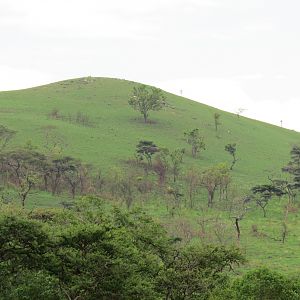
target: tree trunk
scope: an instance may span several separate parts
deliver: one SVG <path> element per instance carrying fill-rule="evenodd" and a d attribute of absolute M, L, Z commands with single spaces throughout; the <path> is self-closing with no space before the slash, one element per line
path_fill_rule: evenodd
<path fill-rule="evenodd" d="M 147 113 L 143 113 L 144 121 L 144 123 L 147 123 Z"/>
<path fill-rule="evenodd" d="M 262 207 L 263 211 L 263 216 L 266 217 L 266 212 L 265 207 Z"/>
<path fill-rule="evenodd" d="M 213 205 L 214 191 L 209 191 L 208 194 L 208 207 L 212 207 Z"/>
<path fill-rule="evenodd" d="M 237 240 L 240 241 L 240 233 L 239 222 L 239 218 L 235 218 L 235 223 L 237 234 Z"/>

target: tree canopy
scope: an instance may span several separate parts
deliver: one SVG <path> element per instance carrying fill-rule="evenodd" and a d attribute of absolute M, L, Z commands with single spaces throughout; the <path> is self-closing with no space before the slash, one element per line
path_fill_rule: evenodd
<path fill-rule="evenodd" d="M 152 87 L 148 87 L 145 85 L 141 85 L 133 88 L 133 91 L 131 96 L 128 102 L 130 106 L 131 106 L 142 114 L 144 119 L 144 122 L 147 123 L 150 110 L 151 111 L 157 111 L 162 109 L 166 104 L 166 99 L 162 91 L 162 90 Z"/>

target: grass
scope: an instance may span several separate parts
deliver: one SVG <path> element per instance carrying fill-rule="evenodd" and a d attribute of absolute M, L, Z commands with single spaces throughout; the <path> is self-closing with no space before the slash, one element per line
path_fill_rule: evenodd
<path fill-rule="evenodd" d="M 168 107 L 161 111 L 150 113 L 150 124 L 144 124 L 142 116 L 127 105 L 132 89 L 137 83 L 124 80 L 101 78 L 80 78 L 24 90 L 0 92 L 0 123 L 18 132 L 10 147 L 23 146 L 29 141 L 41 151 L 45 151 L 44 146 L 44 129 L 51 127 L 66 143 L 65 153 L 97 166 L 106 174 L 114 166 L 122 166 L 126 160 L 133 158 L 136 144 L 141 140 L 152 140 L 159 146 L 168 147 L 169 149 L 186 148 L 187 152 L 184 158 L 184 169 L 193 166 L 203 168 L 222 162 L 231 162 L 231 156 L 223 150 L 227 143 L 237 143 L 237 162 L 232 173 L 233 181 L 239 191 L 243 191 L 254 185 L 267 182 L 268 175 L 279 176 L 281 168 L 288 162 L 291 146 L 300 142 L 300 133 L 228 113 L 166 92 Z M 282 221 L 282 211 L 285 199 L 272 201 L 267 209 L 268 217 L 262 218 L 262 212 L 257 208 L 250 211 L 241 222 L 241 246 L 245 251 L 251 267 L 263 264 L 291 273 L 297 270 L 300 260 L 297 253 L 300 244 L 298 212 L 290 214 L 288 224 L 289 234 L 286 245 L 265 236 L 254 236 L 250 230 L 254 223 L 261 232 L 271 237 L 279 237 Z M 206 202 L 205 193 L 198 196 L 198 210 L 183 209 L 176 218 L 185 218 L 197 227 L 197 220 L 204 216 L 220 217 L 224 223 L 226 236 L 230 242 L 235 243 L 234 223 L 223 210 L 200 210 L 199 207 L 204 207 Z M 185 142 L 183 132 L 198 127 L 205 138 L 206 148 L 196 160 L 192 158 L 190 148 Z M 54 197 L 46 193 L 34 193 L 28 200 L 28 207 L 40 206 L 45 207 L 59 206 L 60 202 L 69 200 L 66 196 Z M 150 214 L 163 223 L 174 222 L 169 216 L 163 203 L 159 204 L 157 199 L 153 199 L 143 205 Z M 93 125 L 88 127 L 61 119 L 56 120 L 49 118 L 49 113 L 55 108 L 64 116 L 74 116 L 79 112 L 87 116 Z M 213 115 L 216 111 L 221 115 L 219 131 L 215 132 Z"/>

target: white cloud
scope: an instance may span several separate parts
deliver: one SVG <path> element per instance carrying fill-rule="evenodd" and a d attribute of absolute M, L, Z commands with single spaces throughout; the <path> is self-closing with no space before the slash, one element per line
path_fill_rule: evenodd
<path fill-rule="evenodd" d="M 274 30 L 274 24 L 273 24 L 270 22 L 260 22 L 258 19 L 258 21 L 248 24 L 243 28 L 247 31 L 256 33 L 257 32 L 261 32 L 270 31 Z"/>
<path fill-rule="evenodd" d="M 46 84 L 58 79 L 53 74 L 49 74 L 38 71 L 37 70 L 29 69 L 14 68 L 6 66 L 0 65 L 0 90 L 10 90 L 26 88 L 38 85 Z"/>

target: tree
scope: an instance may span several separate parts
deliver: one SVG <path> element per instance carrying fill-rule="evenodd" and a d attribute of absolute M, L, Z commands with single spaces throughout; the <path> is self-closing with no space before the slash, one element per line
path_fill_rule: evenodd
<path fill-rule="evenodd" d="M 235 153 L 236 155 L 236 145 L 235 143 L 233 144 L 227 144 L 225 147 L 225 151 L 227 151 L 233 158 L 232 165 L 231 163 L 230 170 L 232 170 L 234 165 L 235 165 L 236 161 L 237 161 L 236 157 Z"/>
<path fill-rule="evenodd" d="M 42 154 L 35 151 L 21 149 L 19 150 L 14 150 L 3 154 L 1 158 L 4 169 L 8 172 L 9 176 L 8 180 L 10 184 L 14 185 L 17 189 L 20 200 L 23 207 L 25 206 L 25 201 L 28 195 L 32 189 L 39 181 L 39 177 L 40 177 L 43 166 L 46 161 L 46 157 Z"/>
<path fill-rule="evenodd" d="M 141 85 L 133 88 L 133 91 L 130 99 L 128 102 L 130 106 L 131 106 L 142 114 L 144 118 L 144 122 L 147 123 L 149 114 L 149 111 L 158 111 L 162 109 L 166 104 L 165 99 L 165 97 L 162 91 L 162 90 L 152 87 L 150 88 L 145 85 Z"/>
<path fill-rule="evenodd" d="M 70 187 L 70 191 L 73 199 L 75 198 L 76 190 L 76 188 L 80 186 L 81 180 L 80 167 L 81 169 L 82 165 L 80 161 L 74 159 L 70 159 L 67 166 L 64 172 L 63 177 Z"/>
<path fill-rule="evenodd" d="M 237 239 L 239 243 L 240 240 L 241 233 L 240 226 L 240 221 L 243 220 L 243 219 L 247 212 L 250 208 L 248 205 L 251 201 L 253 197 L 246 195 L 242 196 L 239 196 L 233 197 L 231 202 L 230 209 L 231 218 L 233 219 L 237 235 Z"/>
<path fill-rule="evenodd" d="M 67 147 L 67 140 L 65 136 L 55 130 L 56 126 L 46 126 L 42 128 L 44 140 L 44 144 L 43 145 L 48 155 L 53 158 L 57 156 L 62 154 L 63 150 Z"/>
<path fill-rule="evenodd" d="M 218 187 L 222 184 L 224 176 L 228 177 L 228 170 L 224 164 L 220 164 L 220 165 L 213 166 L 207 169 L 201 174 L 200 181 L 200 185 L 206 189 L 208 193 L 208 207 L 212 207 L 215 193 Z"/>
<path fill-rule="evenodd" d="M 173 218 L 175 210 L 175 209 L 180 207 L 180 200 L 184 195 L 181 191 L 181 186 L 175 183 L 173 183 L 172 186 L 168 186 L 167 190 L 167 194 L 171 196 L 172 197 L 172 201 L 171 214 Z"/>
<path fill-rule="evenodd" d="M 257 204 L 258 205 L 262 208 L 263 212 L 263 216 L 266 217 L 266 207 L 269 203 L 269 202 L 274 195 L 279 196 L 279 197 L 285 194 L 281 189 L 271 184 L 267 184 L 265 185 L 259 185 L 255 186 L 251 189 L 254 195 L 255 195 L 259 196 L 255 199 Z"/>
<path fill-rule="evenodd" d="M 198 171 L 196 169 L 192 168 L 188 170 L 184 178 L 187 186 L 187 190 L 189 202 L 190 209 L 194 207 L 194 200 L 195 194 L 196 194 L 200 184 L 200 175 Z"/>
<path fill-rule="evenodd" d="M 295 145 L 292 148 L 291 152 L 290 150 L 291 159 L 287 166 L 283 167 L 282 170 L 284 172 L 289 173 L 292 177 L 292 182 L 290 186 L 293 190 L 299 190 L 300 188 L 300 147 Z"/>
<path fill-rule="evenodd" d="M 178 299 L 210 299 L 210 295 L 213 289 L 220 286 L 222 282 L 226 281 L 228 275 L 224 275 L 229 271 L 233 269 L 234 266 L 243 263 L 244 259 L 239 250 L 234 248 L 230 249 L 226 249 L 225 247 L 216 247 L 208 246 L 204 247 L 188 245 L 179 251 L 174 252 L 172 256 L 169 257 L 170 262 L 166 264 L 167 266 L 166 270 L 160 277 L 159 285 L 164 295 L 163 299 L 169 300 Z"/>
<path fill-rule="evenodd" d="M 156 155 L 154 164 L 153 165 L 153 170 L 158 176 L 158 181 L 159 185 L 163 185 L 165 182 L 167 178 L 167 173 L 170 166 L 168 159 L 170 154 L 168 149 L 166 148 L 161 148 L 158 154 Z"/>
<path fill-rule="evenodd" d="M 214 116 L 214 121 L 216 133 L 218 130 L 218 126 L 221 125 L 220 119 L 221 115 L 218 113 L 214 113 L 213 118 Z"/>
<path fill-rule="evenodd" d="M 46 257 L 49 253 L 51 243 L 48 235 L 38 223 L 17 217 L 13 215 L 5 216 L 2 215 L 0 219 L 0 257 L 1 269 L 0 274 L 1 278 L 0 285 L 0 295 L 1 299 L 13 299 L 11 298 L 1 297 L 1 293 L 13 284 L 15 284 L 19 274 L 27 270 L 34 271 L 38 271 L 47 265 L 51 265 L 49 260 L 50 256 Z"/>
<path fill-rule="evenodd" d="M 204 136 L 200 136 L 199 129 L 197 128 L 185 133 L 184 134 L 184 135 L 186 138 L 187 143 L 191 145 L 192 147 L 192 156 L 195 157 L 196 157 L 197 153 L 199 153 L 201 149 L 205 150 Z"/>
<path fill-rule="evenodd" d="M 159 152 L 159 148 L 151 141 L 148 141 L 142 140 L 137 144 L 136 149 L 136 154 L 139 160 L 141 161 L 145 159 L 147 160 L 148 167 L 151 167 L 152 165 L 152 157 L 155 153 Z"/>
<path fill-rule="evenodd" d="M 74 168 L 75 159 L 69 156 L 65 156 L 52 160 L 49 169 L 49 174 L 51 189 L 52 195 L 58 194 L 59 190 L 58 189 L 64 177 L 67 172 L 76 173 L 76 170 L 74 170 L 75 166 Z M 69 180 L 69 183 L 71 183 L 71 180 Z M 72 189 L 72 185 L 70 184 Z M 74 172 L 72 170 L 73 168 Z"/>
<path fill-rule="evenodd" d="M 173 182 L 177 182 L 176 181 L 179 175 L 181 165 L 183 162 L 183 156 L 185 152 L 185 149 L 175 149 L 174 151 L 170 153 L 170 165 L 171 171 L 173 175 Z"/>
<path fill-rule="evenodd" d="M 279 273 L 270 270 L 266 268 L 261 268 L 246 273 L 241 279 L 237 279 L 234 285 L 234 291 L 235 297 L 231 298 L 232 299 L 246 300 L 250 299 L 257 300 L 291 300 L 300 298 L 299 287 L 291 280 L 284 276 Z"/>

